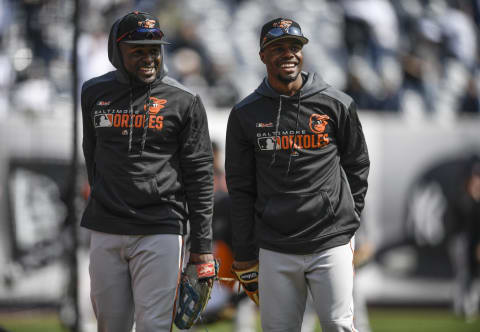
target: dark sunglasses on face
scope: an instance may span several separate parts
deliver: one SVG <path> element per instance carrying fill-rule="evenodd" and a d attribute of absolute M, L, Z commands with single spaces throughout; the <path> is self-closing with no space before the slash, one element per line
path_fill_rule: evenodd
<path fill-rule="evenodd" d="M 138 29 L 128 32 L 125 33 L 118 38 L 117 37 L 117 42 L 120 42 L 122 40 L 128 41 L 141 40 L 160 40 L 162 39 L 164 35 L 162 31 L 160 29 L 156 28 L 138 28 Z"/>
<path fill-rule="evenodd" d="M 263 40 L 262 47 L 263 48 L 266 43 L 275 38 L 277 38 L 284 35 L 290 35 L 303 37 L 303 35 L 300 28 L 291 26 L 289 28 L 285 29 L 279 27 L 273 28 L 272 29 L 268 31 Z"/>

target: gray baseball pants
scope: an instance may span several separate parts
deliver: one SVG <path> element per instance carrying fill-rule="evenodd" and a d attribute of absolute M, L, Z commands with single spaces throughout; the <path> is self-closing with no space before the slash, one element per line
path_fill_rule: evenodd
<path fill-rule="evenodd" d="M 90 257 L 91 299 L 97 320 L 98 332 L 131 332 L 134 320 L 136 324 L 136 332 L 160 332 L 171 330 L 182 257 L 182 239 L 180 235 L 165 234 L 137 236 L 109 234 L 91 231 Z"/>
<path fill-rule="evenodd" d="M 305 309 L 308 290 L 311 292 L 314 308 L 319 318 L 323 332 L 356 332 L 353 323 L 353 242 L 348 244 L 329 249 L 316 254 L 303 255 L 285 254 L 264 249 L 260 249 L 259 258 L 259 292 L 261 321 L 263 332 L 300 332 Z"/>

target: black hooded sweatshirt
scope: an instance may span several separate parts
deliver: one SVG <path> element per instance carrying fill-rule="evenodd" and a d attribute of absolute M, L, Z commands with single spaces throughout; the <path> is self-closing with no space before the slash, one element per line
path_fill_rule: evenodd
<path fill-rule="evenodd" d="M 354 102 L 349 96 L 329 86 L 317 74 L 302 72 L 304 86 L 293 96 L 280 95 L 269 86 L 267 79 L 250 95 L 235 106 L 230 114 L 227 128 L 225 165 L 228 189 L 232 199 L 232 212 L 233 243 L 235 259 L 239 261 L 254 260 L 258 254 L 257 246 L 274 251 L 296 254 L 309 254 L 347 243 L 358 227 L 367 189 L 367 179 L 370 164 L 365 140 Z"/>
<path fill-rule="evenodd" d="M 213 157 L 207 122 L 206 112 L 199 96 L 190 92 L 176 81 L 168 77 L 162 59 L 161 70 L 156 80 L 150 84 L 141 84 L 130 79 L 123 65 L 117 43 L 116 43 L 119 19 L 113 26 L 109 38 L 109 58 L 116 70 L 83 83 L 81 98 L 83 125 L 83 149 L 91 192 L 81 223 L 86 228 L 107 233 L 131 235 L 164 234 L 186 234 L 188 220 L 190 224 L 191 240 L 191 251 L 197 253 L 210 253 L 212 249 L 212 236 L 211 225 L 213 206 Z"/>

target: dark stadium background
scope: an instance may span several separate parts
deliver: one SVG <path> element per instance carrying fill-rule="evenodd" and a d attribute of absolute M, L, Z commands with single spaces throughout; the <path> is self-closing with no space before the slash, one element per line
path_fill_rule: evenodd
<path fill-rule="evenodd" d="M 80 146 L 81 139 L 78 94 L 82 82 L 111 69 L 106 52 L 109 27 L 116 18 L 134 9 L 151 11 L 160 17 L 166 37 L 173 45 L 166 47 L 166 60 L 170 75 L 201 95 L 207 109 L 212 139 L 219 145 L 222 159 L 227 115 L 234 103 L 247 95 L 258 85 L 264 74 L 264 67 L 258 58 L 258 30 L 267 19 L 282 16 L 296 18 L 310 42 L 304 49 L 306 70 L 318 72 L 331 84 L 351 94 L 357 102 L 372 161 L 369 189 L 362 228 L 375 253 L 356 275 L 369 306 L 373 331 L 480 331 L 479 320 L 466 323 L 451 312 L 452 274 L 442 226 L 434 217 L 440 208 L 426 199 L 424 206 L 412 205 L 412 196 L 422 174 L 444 161 L 464 158 L 480 153 L 479 1 L 411 0 L 407 1 L 359 0 L 332 1 L 324 0 L 136 0 L 0 0 L 0 175 L 3 185 L 0 194 L 0 326 L 11 331 L 94 331 L 94 318 L 89 304 L 88 239 L 86 232 L 78 227 L 78 219 L 88 194 Z M 421 242 L 412 225 L 412 213 L 429 213 L 429 225 L 414 224 L 430 231 Z M 226 318 L 208 326 L 209 331 L 232 330 L 231 320 Z"/>

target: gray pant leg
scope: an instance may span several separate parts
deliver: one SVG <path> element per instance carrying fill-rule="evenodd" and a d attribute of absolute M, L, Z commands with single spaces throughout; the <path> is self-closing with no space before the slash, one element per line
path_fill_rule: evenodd
<path fill-rule="evenodd" d="M 90 257 L 90 263 L 89 268 L 91 283 L 91 298 L 93 307 L 97 320 L 98 332 L 130 332 L 132 328 L 134 319 L 134 307 L 128 263 L 122 255 L 123 236 L 106 234 L 97 232 L 91 232 Z"/>
<path fill-rule="evenodd" d="M 303 269 L 303 256 L 299 255 L 290 255 L 271 251 L 264 249 L 260 249 L 259 258 L 259 293 L 261 322 L 263 331 L 268 332 L 300 332 L 306 303 L 307 293 L 307 287 L 304 276 Z"/>
<path fill-rule="evenodd" d="M 318 320 L 317 317 L 310 292 L 309 291 L 307 298 L 305 310 L 303 317 L 302 327 L 301 328 L 301 332 L 311 332 L 315 331 L 316 324 Z"/>
<path fill-rule="evenodd" d="M 319 253 L 308 255 L 296 255 L 286 254 L 260 249 L 259 286 L 260 310 L 263 330 L 269 332 L 297 332 L 301 330 L 307 295 L 307 287 L 309 287 L 313 300 L 313 305 L 319 317 L 323 332 L 355 332 L 353 321 L 353 253 L 351 243 L 338 247 L 329 249 Z"/>
<path fill-rule="evenodd" d="M 90 259 L 91 293 L 93 307 L 97 318 L 98 332 L 131 332 L 135 315 L 136 327 L 136 332 L 169 332 L 172 324 L 177 286 L 180 274 L 182 243 L 181 236 L 166 234 L 143 236 L 126 236 L 92 232 Z"/>
<path fill-rule="evenodd" d="M 181 236 L 177 235 L 163 234 L 144 236 L 134 247 L 129 248 L 130 264 L 130 269 L 135 307 L 136 332 L 169 332 L 172 325 L 177 287 L 180 276 L 182 241 Z"/>
<path fill-rule="evenodd" d="M 356 331 L 353 325 L 353 250 L 350 244 L 329 249 L 315 255 L 312 255 L 306 275 L 312 296 L 315 308 L 320 320 L 321 327 L 323 332 L 349 332 Z"/>
<path fill-rule="evenodd" d="M 358 282 L 354 280 L 354 324 L 357 329 L 362 332 L 371 332 L 371 329 L 369 321 L 367 304 L 365 296 L 363 289 L 363 285 Z M 358 270 L 357 273 L 358 275 Z"/>

